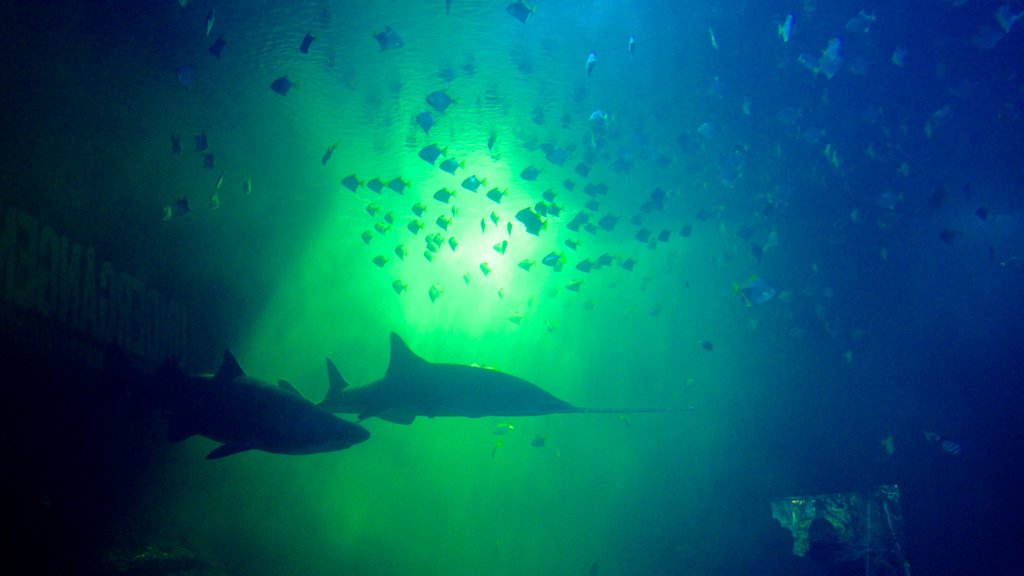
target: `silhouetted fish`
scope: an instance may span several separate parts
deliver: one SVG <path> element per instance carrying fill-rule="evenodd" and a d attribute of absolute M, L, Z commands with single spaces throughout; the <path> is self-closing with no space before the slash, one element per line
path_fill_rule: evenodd
<path fill-rule="evenodd" d="M 550 148 L 546 153 L 545 158 L 552 163 L 559 166 L 563 166 L 571 153 L 563 148 L 555 146 Z"/>
<path fill-rule="evenodd" d="M 503 191 L 496 188 L 492 188 L 486 194 L 487 198 L 491 200 L 496 203 L 501 203 L 501 200 L 504 195 L 507 194 L 507 191 Z"/>
<path fill-rule="evenodd" d="M 438 112 L 444 114 L 447 108 L 454 102 L 452 98 L 450 98 L 445 90 L 439 90 L 429 94 L 426 98 L 426 102 Z"/>
<path fill-rule="evenodd" d="M 204 132 L 197 133 L 194 137 L 195 147 L 195 152 L 205 152 L 208 148 L 208 142 L 206 133 Z"/>
<path fill-rule="evenodd" d="M 182 154 L 181 138 L 180 134 L 173 134 L 171 137 L 171 148 L 172 154 L 178 155 Z"/>
<path fill-rule="evenodd" d="M 308 54 L 311 45 L 315 38 L 308 30 L 301 42 L 299 49 L 302 54 Z"/>
<path fill-rule="evenodd" d="M 223 36 L 219 36 L 209 48 L 208 50 L 211 55 L 219 59 L 226 45 L 226 41 L 224 40 Z"/>
<path fill-rule="evenodd" d="M 454 195 L 454 192 L 446 188 L 441 188 L 434 193 L 433 198 L 439 201 L 447 204 Z"/>
<path fill-rule="evenodd" d="M 387 185 L 391 190 L 399 194 L 404 194 L 404 190 L 409 186 L 409 182 L 406 181 L 399 177 L 397 177 L 390 180 Z"/>
<path fill-rule="evenodd" d="M 539 215 L 530 208 L 525 208 L 516 213 L 516 219 L 523 224 L 527 232 L 532 235 L 539 236 L 539 232 L 545 227 L 545 222 L 541 219 Z"/>
<path fill-rule="evenodd" d="M 450 158 L 443 161 L 439 166 L 441 170 L 450 174 L 455 175 L 457 169 L 464 165 L 464 164 L 453 159 Z"/>
<path fill-rule="evenodd" d="M 187 214 L 191 211 L 188 200 L 186 196 L 182 196 L 180 199 L 169 205 L 164 207 L 164 220 L 169 220 L 173 218 Z"/>
<path fill-rule="evenodd" d="M 322 157 L 322 166 L 326 166 L 332 156 L 334 151 L 337 145 L 336 143 L 330 145 L 326 150 Z"/>
<path fill-rule="evenodd" d="M 473 175 L 466 178 L 461 184 L 462 187 L 473 192 L 477 192 L 479 187 L 486 184 L 486 179 L 482 180 Z"/>
<path fill-rule="evenodd" d="M 367 187 L 377 194 L 380 194 L 385 184 L 380 178 L 376 177 L 367 182 Z"/>
<path fill-rule="evenodd" d="M 270 86 L 273 91 L 283 96 L 287 94 L 289 90 L 293 87 L 293 83 L 285 75 L 278 78 L 272 82 Z"/>
<path fill-rule="evenodd" d="M 376 34 L 374 36 L 378 43 L 381 51 L 385 51 L 397 49 L 403 47 L 404 43 L 398 34 L 388 26 L 384 31 Z"/>
<path fill-rule="evenodd" d="M 418 113 L 415 119 L 416 124 L 423 130 L 425 134 L 429 134 L 430 129 L 436 124 L 429 110 Z"/>
<path fill-rule="evenodd" d="M 521 173 L 522 178 L 528 181 L 535 181 L 539 175 L 540 170 L 532 165 L 525 168 Z"/>
<path fill-rule="evenodd" d="M 349 189 L 350 191 L 354 192 L 364 183 L 358 179 L 355 174 L 351 174 L 345 177 L 342 181 L 342 185 Z"/>
<path fill-rule="evenodd" d="M 421 159 L 433 165 L 439 156 L 443 155 L 447 149 L 440 149 L 437 144 L 433 143 L 421 149 L 418 154 Z"/>
<path fill-rule="evenodd" d="M 531 14 L 533 14 L 534 10 L 525 4 L 524 0 L 518 0 L 515 2 L 509 3 L 506 7 L 507 13 L 520 22 L 525 24 Z"/>
<path fill-rule="evenodd" d="M 195 70 L 193 66 L 185 65 L 175 69 L 175 74 L 180 84 L 184 87 L 188 88 L 195 82 Z"/>

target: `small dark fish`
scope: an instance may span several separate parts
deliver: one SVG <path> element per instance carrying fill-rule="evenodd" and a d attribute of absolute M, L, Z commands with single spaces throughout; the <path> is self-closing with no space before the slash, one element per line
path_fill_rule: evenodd
<path fill-rule="evenodd" d="M 549 189 L 542 193 L 542 198 L 546 201 L 552 203 L 554 202 L 557 196 L 555 192 Z"/>
<path fill-rule="evenodd" d="M 609 265 L 613 262 L 613 257 L 608 253 L 606 252 L 599 256 L 595 263 L 595 267 L 598 268 L 603 267 Z"/>
<path fill-rule="evenodd" d="M 398 34 L 391 27 L 387 27 L 384 31 L 373 35 L 378 42 L 381 51 L 385 51 L 398 49 L 404 46 L 404 43 Z"/>
<path fill-rule="evenodd" d="M 628 45 L 629 54 L 632 58 L 634 56 L 635 50 L 636 41 L 634 36 L 631 35 L 629 38 Z"/>
<path fill-rule="evenodd" d="M 205 22 L 206 36 L 209 36 L 211 32 L 214 25 L 215 19 L 215 9 L 211 9 L 206 17 Z"/>
<path fill-rule="evenodd" d="M 592 167 L 584 162 L 579 162 L 575 167 L 575 172 L 584 178 L 588 177 Z"/>
<path fill-rule="evenodd" d="M 371 217 L 376 217 L 380 210 L 379 206 L 372 202 L 364 208 Z"/>
<path fill-rule="evenodd" d="M 556 271 L 560 271 L 565 261 L 565 257 L 561 253 L 551 252 L 542 259 L 542 264 L 543 264 L 552 268 Z"/>
<path fill-rule="evenodd" d="M 345 177 L 342 181 L 342 185 L 349 189 L 351 192 L 356 192 L 359 187 L 364 183 L 358 179 L 355 174 L 351 174 Z"/>
<path fill-rule="evenodd" d="M 447 148 L 442 149 L 435 143 L 433 143 L 421 149 L 418 154 L 420 158 L 432 165 L 435 163 L 438 157 L 446 153 Z"/>
<path fill-rule="evenodd" d="M 535 236 L 539 236 L 540 231 L 547 225 L 534 210 L 530 208 L 525 208 L 516 213 L 516 219 L 523 224 L 527 232 Z"/>
<path fill-rule="evenodd" d="M 567 225 L 568 229 L 574 232 L 578 232 L 581 227 L 588 223 L 590 215 L 584 211 L 579 211 Z"/>
<path fill-rule="evenodd" d="M 692 235 L 693 226 L 688 224 L 682 227 L 680 231 L 680 236 L 685 237 L 691 237 Z"/>
<path fill-rule="evenodd" d="M 976 216 L 983 221 L 987 220 L 989 212 L 988 208 L 984 206 L 980 206 L 975 212 Z"/>
<path fill-rule="evenodd" d="M 437 284 L 433 284 L 430 288 L 428 292 L 431 302 L 435 302 L 444 292 L 442 288 Z"/>
<path fill-rule="evenodd" d="M 546 154 L 545 157 L 548 161 L 558 166 L 563 166 L 569 157 L 570 156 L 570 152 L 560 147 L 555 146 L 549 149 Z"/>
<path fill-rule="evenodd" d="M 612 214 L 608 214 L 599 219 L 598 225 L 603 229 L 610 232 L 613 231 L 620 217 Z"/>
<path fill-rule="evenodd" d="M 447 93 L 445 90 L 439 90 L 431 93 L 425 99 L 428 104 L 441 114 L 444 114 L 447 109 L 454 101 Z"/>
<path fill-rule="evenodd" d="M 600 202 L 593 198 L 591 198 L 585 203 L 584 207 L 588 210 L 595 212 L 600 209 Z"/>
<path fill-rule="evenodd" d="M 450 158 L 443 161 L 439 166 L 441 170 L 450 174 L 455 175 L 456 171 L 465 164 Z"/>
<path fill-rule="evenodd" d="M 587 195 L 593 197 L 602 196 L 607 195 L 609 188 L 607 184 L 601 183 L 588 183 L 584 188 L 583 192 Z"/>
<path fill-rule="evenodd" d="M 461 184 L 462 187 L 472 192 L 477 192 L 479 187 L 486 184 L 486 179 L 479 179 L 474 175 L 473 175 L 466 178 Z"/>
<path fill-rule="evenodd" d="M 522 178 L 528 181 L 535 181 L 539 175 L 540 170 L 532 165 L 525 168 L 521 173 Z"/>
<path fill-rule="evenodd" d="M 164 208 L 164 220 L 169 220 L 173 218 L 185 215 L 191 212 L 187 196 L 184 196 L 173 203 L 165 207 Z"/>
<path fill-rule="evenodd" d="M 226 42 L 223 37 L 224 36 L 219 36 L 208 49 L 209 53 L 213 56 L 219 59 L 223 51 L 226 46 Z"/>
<path fill-rule="evenodd" d="M 390 180 L 387 185 L 391 190 L 399 194 L 404 194 L 404 190 L 409 186 L 409 182 L 406 181 L 399 177 L 397 177 Z"/>
<path fill-rule="evenodd" d="M 641 213 L 637 213 L 631 218 L 630 223 L 636 226 L 642 226 L 644 219 L 643 215 Z"/>
<path fill-rule="evenodd" d="M 455 237 L 449 237 L 448 242 L 449 246 L 452 252 L 455 252 L 458 246 L 458 242 Z"/>
<path fill-rule="evenodd" d="M 380 194 L 385 184 L 380 178 L 376 177 L 367 182 L 367 187 L 377 194 Z"/>
<path fill-rule="evenodd" d="M 419 203 L 414 204 L 412 208 L 413 213 L 418 217 L 422 216 L 426 210 L 426 206 L 424 204 L 417 202 Z"/>
<path fill-rule="evenodd" d="M 445 231 L 447 231 L 449 227 L 453 222 L 453 219 L 442 214 L 437 218 L 435 222 L 438 227 Z"/>
<path fill-rule="evenodd" d="M 528 272 L 530 271 L 532 267 L 535 263 L 532 259 L 524 259 L 518 263 L 518 267 Z"/>
<path fill-rule="evenodd" d="M 173 134 L 171 137 L 171 148 L 172 154 L 179 155 L 183 152 L 181 144 L 181 134 Z"/>
<path fill-rule="evenodd" d="M 622 266 L 625 270 L 629 271 L 633 271 L 637 262 L 632 258 L 627 258 L 622 262 Z"/>
<path fill-rule="evenodd" d="M 388 259 L 382 255 L 378 255 L 374 257 L 373 262 L 376 266 L 383 268 L 388 261 Z"/>
<path fill-rule="evenodd" d="M 592 71 L 596 63 L 596 52 L 591 52 L 588 56 L 586 63 L 586 72 L 588 77 L 592 76 Z"/>
<path fill-rule="evenodd" d="M 751 246 L 751 255 L 755 258 L 756 262 L 760 264 L 763 258 L 764 252 L 764 248 L 760 244 L 752 243 Z"/>
<path fill-rule="evenodd" d="M 584 281 L 578 279 L 571 282 L 565 286 L 567 290 L 575 292 L 579 292 Z"/>
<path fill-rule="evenodd" d="M 209 153 L 205 153 L 202 155 L 203 161 L 203 168 L 211 170 L 215 169 L 215 159 L 213 154 Z"/>
<path fill-rule="evenodd" d="M 663 229 L 658 235 L 657 240 L 664 243 L 669 241 L 671 232 L 667 229 Z"/>
<path fill-rule="evenodd" d="M 423 223 L 417 220 L 413 220 L 406 226 L 413 235 L 417 234 L 424 227 Z"/>
<path fill-rule="evenodd" d="M 400 294 L 405 291 L 408 287 L 408 285 L 404 283 L 400 280 L 396 280 L 392 283 L 392 287 L 396 294 Z"/>
<path fill-rule="evenodd" d="M 497 136 L 496 131 L 492 130 L 489 135 L 487 143 L 487 147 L 489 151 L 492 151 L 495 144 Z"/>
<path fill-rule="evenodd" d="M 196 152 L 205 152 L 208 148 L 208 142 L 206 132 L 202 132 L 194 135 L 195 149 Z"/>
<path fill-rule="evenodd" d="M 507 191 L 502 191 L 495 187 L 489 190 L 486 195 L 488 199 L 500 204 L 503 196 L 507 194 Z"/>
<path fill-rule="evenodd" d="M 433 117 L 429 111 L 423 111 L 416 115 L 415 120 L 416 124 L 423 130 L 425 134 L 429 134 L 430 129 L 436 124 Z"/>
<path fill-rule="evenodd" d="M 367 230 L 362 233 L 360 237 L 364 243 L 368 245 L 373 240 L 374 236 L 371 231 Z"/>
<path fill-rule="evenodd" d="M 539 448 L 545 447 L 547 442 L 547 438 L 543 436 L 537 435 L 531 442 L 531 446 Z"/>
<path fill-rule="evenodd" d="M 336 148 L 337 144 L 336 143 L 330 145 L 326 150 L 323 156 L 321 161 L 323 166 L 326 166 L 333 154 Z"/>
<path fill-rule="evenodd" d="M 447 204 L 454 195 L 454 192 L 446 188 L 441 188 L 434 193 L 433 197 L 434 199 Z"/>
<path fill-rule="evenodd" d="M 515 2 L 509 3 L 506 7 L 507 13 L 517 20 L 524 24 L 526 23 L 530 15 L 533 14 L 534 10 L 525 4 L 524 0 L 518 0 Z"/>
<path fill-rule="evenodd" d="M 538 201 L 534 207 L 534 211 L 540 216 L 544 217 L 548 215 L 550 205 L 543 201 Z"/>
<path fill-rule="evenodd" d="M 924 432 L 925 438 L 931 443 L 937 446 L 948 455 L 953 456 L 957 456 L 961 454 L 963 449 L 961 444 L 958 442 L 949 438 L 930 432 Z"/>
<path fill-rule="evenodd" d="M 956 240 L 960 233 L 956 230 L 951 228 L 947 228 L 940 231 L 939 235 L 939 239 L 945 243 L 952 244 Z"/>
<path fill-rule="evenodd" d="M 565 179 L 562 184 L 565 189 L 571 191 L 575 188 L 575 184 L 570 180 L 569 179 Z"/>
<path fill-rule="evenodd" d="M 286 75 L 278 78 L 272 82 L 270 86 L 272 90 L 280 95 L 285 96 L 293 86 L 292 80 L 291 82 Z"/>
<path fill-rule="evenodd" d="M 714 350 L 714 346 L 713 343 L 707 340 L 701 340 L 700 345 L 704 350 L 709 351 L 709 352 Z"/>
<path fill-rule="evenodd" d="M 450 11 L 452 0 L 445 0 L 445 13 L 447 16 L 450 12 Z"/>
<path fill-rule="evenodd" d="M 493 246 L 494 250 L 500 254 L 504 255 L 507 249 L 508 245 L 508 240 L 503 240 L 497 243 Z"/>
<path fill-rule="evenodd" d="M 403 244 L 400 244 L 395 247 L 394 252 L 400 260 L 405 260 L 407 253 L 406 249 Z"/>
<path fill-rule="evenodd" d="M 308 54 L 311 45 L 315 38 L 311 33 L 307 31 L 302 41 L 301 41 L 299 49 L 302 54 Z"/>
<path fill-rule="evenodd" d="M 590 273 L 594 267 L 594 263 L 589 259 L 585 259 L 576 264 L 576 269 L 582 272 L 586 273 Z"/>
<path fill-rule="evenodd" d="M 188 88 L 194 83 L 196 74 L 193 66 L 185 65 L 175 69 L 175 75 L 179 82 L 183 87 Z"/>
<path fill-rule="evenodd" d="M 651 231 L 645 228 L 641 228 L 635 235 L 635 239 L 643 243 L 649 242 L 651 235 Z"/>

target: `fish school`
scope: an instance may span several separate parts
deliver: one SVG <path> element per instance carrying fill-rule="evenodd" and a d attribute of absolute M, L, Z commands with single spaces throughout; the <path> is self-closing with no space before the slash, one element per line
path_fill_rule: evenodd
<path fill-rule="evenodd" d="M 184 307 L 125 271 L 118 271 L 110 261 L 98 259 L 95 248 L 73 242 L 30 214 L 0 203 L 0 335 L 99 367 L 106 344 L 115 342 L 129 353 L 159 363 L 172 355 L 185 359 L 187 318 Z"/>

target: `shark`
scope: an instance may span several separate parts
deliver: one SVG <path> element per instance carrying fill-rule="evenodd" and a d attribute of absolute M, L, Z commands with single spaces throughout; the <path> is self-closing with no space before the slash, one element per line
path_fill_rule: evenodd
<path fill-rule="evenodd" d="M 622 409 L 577 407 L 518 377 L 493 369 L 469 365 L 430 362 L 414 353 L 398 334 L 391 332 L 389 365 L 383 379 L 358 387 L 350 387 L 333 362 L 327 358 L 328 390 L 319 407 L 334 413 L 358 414 L 359 421 L 374 417 L 399 424 L 411 424 L 417 416 L 440 417 L 534 416 L 552 414 L 603 413 L 678 412 L 679 408 Z"/>
<path fill-rule="evenodd" d="M 211 461 L 249 450 L 291 455 L 301 455 L 343 450 L 368 439 L 371 434 L 362 426 L 342 419 L 304 397 L 288 381 L 280 380 L 276 386 L 247 375 L 229 350 L 225 350 L 221 366 L 215 374 L 188 374 L 181 370 L 176 359 L 172 357 L 154 374 L 146 374 L 130 365 L 123 352 L 112 345 L 105 354 L 104 369 L 111 384 L 142 399 L 150 406 L 166 413 L 168 417 L 168 440 L 173 443 L 198 435 L 222 443 L 205 457 Z"/>

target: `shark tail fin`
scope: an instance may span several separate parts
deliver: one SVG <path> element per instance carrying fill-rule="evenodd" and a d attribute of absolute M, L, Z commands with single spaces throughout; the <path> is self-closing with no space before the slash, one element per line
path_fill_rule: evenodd
<path fill-rule="evenodd" d="M 333 362 L 328 358 L 326 362 L 328 377 L 328 390 L 324 398 L 320 403 L 321 407 L 329 408 L 333 406 L 341 405 L 343 392 L 348 387 L 348 383 L 341 374 Z"/>

